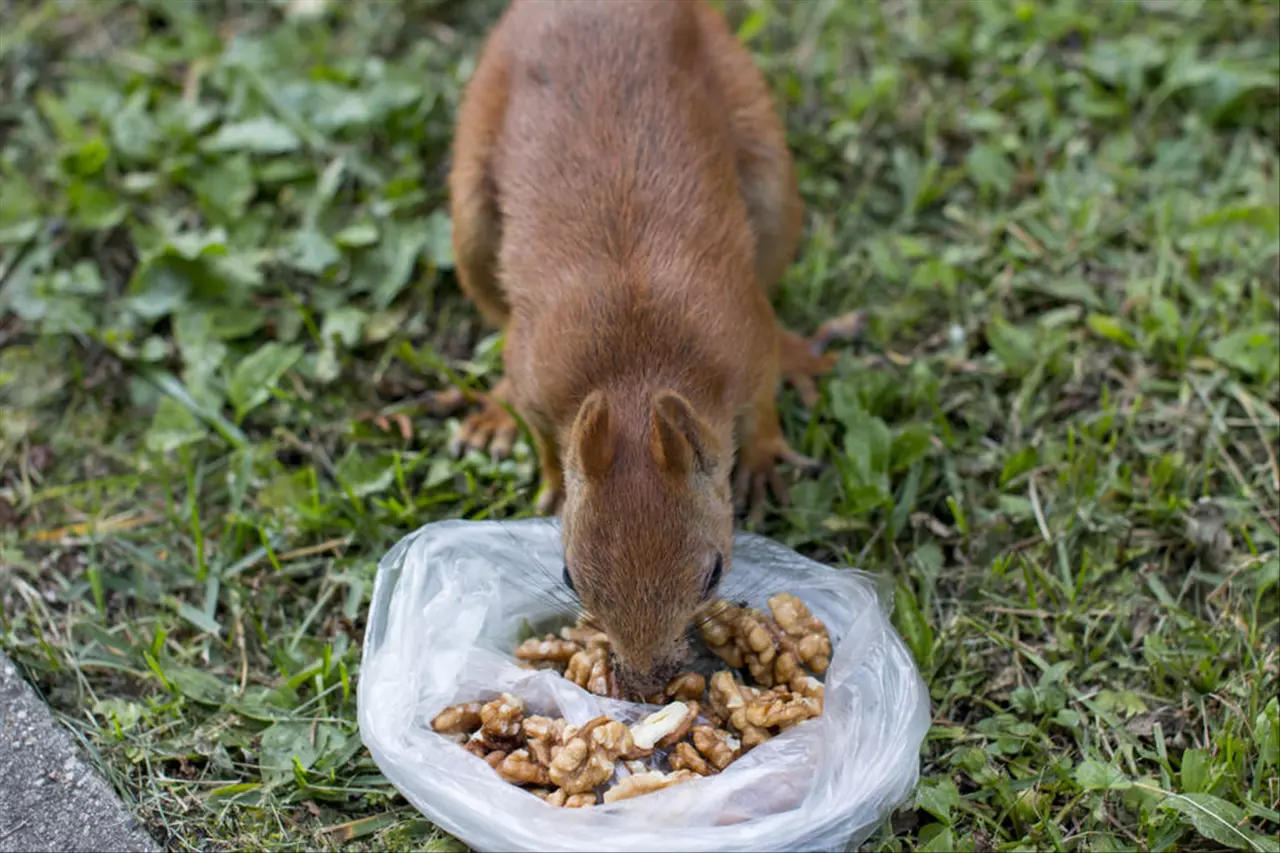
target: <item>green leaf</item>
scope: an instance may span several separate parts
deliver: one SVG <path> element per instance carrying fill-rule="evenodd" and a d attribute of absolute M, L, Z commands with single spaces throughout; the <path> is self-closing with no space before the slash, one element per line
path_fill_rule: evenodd
<path fill-rule="evenodd" d="M 425 249 L 426 254 L 431 263 L 439 269 L 453 269 L 454 261 L 452 246 L 452 221 L 448 213 L 442 210 L 435 210 L 426 219 Z"/>
<path fill-rule="evenodd" d="M 336 465 L 336 473 L 341 482 L 347 486 L 359 498 L 384 491 L 394 483 L 394 459 L 391 454 L 380 454 L 376 456 L 366 456 L 353 446 Z"/>
<path fill-rule="evenodd" d="M 349 226 L 335 235 L 334 240 L 336 244 L 345 248 L 361 248 L 373 245 L 378 241 L 379 233 L 377 226 L 371 222 L 360 222 Z"/>
<path fill-rule="evenodd" d="M 893 621 L 911 649 L 918 664 L 927 673 L 932 670 L 933 640 L 933 631 L 918 604 L 912 588 L 901 581 L 895 585 L 894 598 Z"/>
<path fill-rule="evenodd" d="M 338 726 L 326 723 L 292 722 L 275 722 L 261 733 L 259 765 L 266 779 L 277 782 L 292 778 L 297 767 L 306 772 L 314 767 L 318 770 L 339 765 L 361 746 L 359 738 L 346 735 Z"/>
<path fill-rule="evenodd" d="M 343 307 L 327 313 L 321 327 L 322 349 L 317 359 L 315 371 L 318 379 L 323 382 L 330 382 L 337 378 L 340 372 L 338 361 L 339 346 L 346 348 L 354 347 L 360 341 L 360 334 L 367 316 L 363 311 L 353 307 Z"/>
<path fill-rule="evenodd" d="M 1213 358 L 1250 376 L 1264 376 L 1280 368 L 1280 338 L 1273 327 L 1260 326 L 1256 328 L 1237 330 L 1211 343 L 1209 350 Z"/>
<path fill-rule="evenodd" d="M 182 378 L 192 395 L 204 405 L 213 408 L 220 407 L 221 401 L 218 372 L 228 352 L 227 346 L 215 337 L 213 320 L 208 312 L 188 311 L 177 314 L 173 321 L 174 336 L 184 363 Z"/>
<path fill-rule="evenodd" d="M 951 811 L 960 805 L 960 796 L 955 782 L 948 777 L 935 782 L 922 782 L 916 793 L 916 806 L 927 811 L 943 823 L 949 826 L 952 822 Z"/>
<path fill-rule="evenodd" d="M 1031 370 L 1038 360 L 1037 336 L 1029 331 L 1012 325 L 998 317 L 994 317 L 986 324 L 985 335 L 990 346 L 1009 373 L 1020 376 Z"/>
<path fill-rule="evenodd" d="M 188 276 L 189 270 L 176 258 L 160 257 L 143 265 L 136 273 L 130 285 L 131 295 L 128 302 L 130 308 L 144 319 L 155 320 L 167 315 L 186 303 L 191 289 L 191 282 Z"/>
<path fill-rule="evenodd" d="M 920 829 L 918 850 L 922 853 L 950 853 L 957 849 L 951 828 L 940 824 L 930 824 Z"/>
<path fill-rule="evenodd" d="M 152 452 L 166 453 L 201 440 L 207 435 L 207 430 L 189 410 L 170 397 L 163 397 L 159 403 L 151 424 L 144 437 L 145 446 Z"/>
<path fill-rule="evenodd" d="M 188 181 L 204 211 L 222 217 L 217 221 L 231 222 L 242 216 L 256 193 L 256 182 L 248 154 L 236 154 L 196 167 Z"/>
<path fill-rule="evenodd" d="M 202 631 L 216 635 L 221 633 L 222 627 L 217 621 L 202 611 L 186 603 L 179 603 L 177 609 L 178 615 Z"/>
<path fill-rule="evenodd" d="M 890 453 L 892 471 L 901 471 L 909 469 L 914 463 L 925 456 L 932 447 L 932 431 L 924 424 L 910 424 L 899 429 L 893 437 Z"/>
<path fill-rule="evenodd" d="M 1009 193 L 1017 176 L 1016 170 L 1002 151 L 990 145 L 978 145 L 971 149 L 966 159 L 966 170 L 975 180 L 978 186 L 994 190 L 1001 194 Z"/>
<path fill-rule="evenodd" d="M 1261 712 L 1255 717 L 1254 726 L 1254 738 L 1256 742 L 1259 755 L 1266 766 L 1273 768 L 1280 766 L 1280 700 L 1273 696 Z"/>
<path fill-rule="evenodd" d="M 237 421 L 241 421 L 251 411 L 269 399 L 270 391 L 283 376 L 302 356 L 302 347 L 295 345 L 286 346 L 275 342 L 269 342 L 239 362 L 233 372 L 228 387 L 228 398 L 235 408 Z"/>
<path fill-rule="evenodd" d="M 312 275 L 319 275 L 342 260 L 341 251 L 321 233 L 313 229 L 305 229 L 295 233 L 286 255 L 287 262 L 296 269 Z"/>
<path fill-rule="evenodd" d="M 1194 793 L 1180 794 L 1167 791 L 1168 795 L 1161 803 L 1161 807 L 1175 812 L 1202 837 L 1238 850 L 1265 850 L 1254 839 L 1255 834 L 1245 825 L 1246 817 L 1243 810 L 1231 803 L 1206 793 Z"/>
<path fill-rule="evenodd" d="M 191 392 L 171 374 L 164 371 L 145 368 L 139 370 L 140 376 L 152 384 L 162 393 L 173 398 L 214 429 L 228 442 L 239 449 L 248 445 L 248 439 L 238 427 L 225 419 L 220 412 L 205 405 L 193 396 Z"/>
<path fill-rule="evenodd" d="M 1075 780 L 1084 790 L 1124 790 L 1131 787 L 1132 783 L 1126 776 L 1113 766 L 1094 759 L 1086 759 L 1079 764 L 1075 771 Z"/>
<path fill-rule="evenodd" d="M 125 159 L 136 162 L 145 162 L 151 158 L 160 139 L 160 133 L 147 109 L 148 95 L 145 90 L 139 90 L 130 97 L 123 107 L 112 114 L 110 121 L 110 129 L 114 150 Z"/>
<path fill-rule="evenodd" d="M 849 476 L 848 488 L 861 493 L 855 505 L 874 504 L 887 498 L 890 485 L 888 475 L 892 455 L 893 437 L 884 421 L 867 411 L 858 398 L 856 391 L 843 383 L 832 385 L 832 411 L 840 419 L 845 429 L 844 447 L 847 463 L 845 467 Z"/>
<path fill-rule="evenodd" d="M 94 181 L 75 180 L 67 187 L 67 194 L 76 223 L 88 230 L 105 230 L 115 227 L 123 220 L 127 211 L 127 206 L 116 193 Z"/>
<path fill-rule="evenodd" d="M 230 686 L 205 670 L 179 666 L 165 666 L 163 672 L 165 679 L 184 696 L 202 704 L 220 705 L 231 692 Z"/>
<path fill-rule="evenodd" d="M 386 310 L 408 284 L 419 255 L 427 239 L 427 231 L 422 227 L 397 224 L 387 227 L 381 243 L 371 251 L 374 280 L 372 286 L 373 305 L 376 310 Z"/>
<path fill-rule="evenodd" d="M 1130 333 L 1125 329 L 1117 318 L 1107 315 L 1092 313 L 1086 317 L 1086 324 L 1091 331 L 1100 336 L 1128 348 L 1136 348 L 1136 342 Z"/>
<path fill-rule="evenodd" d="M 321 338 L 326 343 L 336 341 L 346 347 L 355 346 L 360 340 L 361 332 L 367 316 L 362 310 L 351 306 L 345 306 L 328 312 L 325 317 L 321 327 Z"/>
<path fill-rule="evenodd" d="M 289 127 L 267 116 L 222 125 L 219 130 L 204 142 L 203 149 L 210 152 L 228 152 L 241 151 L 255 154 L 272 155 L 288 153 L 297 150 L 301 144 L 300 139 Z"/>
<path fill-rule="evenodd" d="M 65 143 L 77 143 L 83 139 L 84 133 L 77 118 L 64 102 L 53 96 L 48 88 L 40 91 L 35 98 L 36 105 L 54 131 L 59 140 Z"/>
<path fill-rule="evenodd" d="M 1207 792 L 1209 788 L 1210 774 L 1210 766 L 1209 755 L 1205 750 L 1197 749 L 1186 749 L 1182 756 L 1179 777 L 1182 791 L 1189 793 Z"/>

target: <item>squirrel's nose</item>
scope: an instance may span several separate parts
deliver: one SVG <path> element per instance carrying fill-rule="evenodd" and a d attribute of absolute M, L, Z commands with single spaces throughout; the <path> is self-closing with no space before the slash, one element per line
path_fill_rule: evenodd
<path fill-rule="evenodd" d="M 615 659 L 615 681 L 622 699 L 633 701 L 646 701 L 650 697 L 661 692 L 678 668 L 671 663 L 654 664 L 651 659 L 645 667 L 635 665 L 634 660 L 625 662 Z"/>

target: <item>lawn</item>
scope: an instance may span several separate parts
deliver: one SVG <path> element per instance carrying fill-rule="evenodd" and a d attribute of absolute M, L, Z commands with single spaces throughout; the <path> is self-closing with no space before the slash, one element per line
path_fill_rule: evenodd
<path fill-rule="evenodd" d="M 796 449 L 832 463 L 823 475 L 792 479 L 790 508 L 770 511 L 761 531 L 819 559 L 875 572 L 932 693 L 935 710 L 916 795 L 868 845 L 874 850 L 1269 850 L 1280 844 L 1280 272 L 1280 10 L 1274 2 L 987 2 L 807 0 L 734 4 L 731 17 L 782 102 L 807 206 L 805 243 L 776 303 L 786 323 L 803 332 L 839 310 L 866 309 L 867 331 L 844 355 L 811 415 L 786 391 L 783 424 Z M 490 0 L 340 3 L 252 0 L 3 0 L 0 42 L 0 646 L 19 664 L 149 829 L 172 849 L 463 849 L 420 817 L 381 776 L 358 740 L 354 699 L 364 618 L 378 558 L 403 535 L 434 518 L 516 518 L 532 514 L 536 468 L 526 440 L 506 462 L 446 452 L 456 422 L 431 416 L 427 395 L 456 381 L 483 387 L 501 371 L 500 341 L 457 294 L 443 179 L 454 113 L 480 39 L 501 6 Z"/>

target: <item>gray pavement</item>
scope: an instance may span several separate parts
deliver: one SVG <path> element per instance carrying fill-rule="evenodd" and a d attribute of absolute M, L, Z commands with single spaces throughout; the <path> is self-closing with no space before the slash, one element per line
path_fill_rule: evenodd
<path fill-rule="evenodd" d="M 83 758 L 76 744 L 26 683 L 12 662 L 0 651 L 0 853 L 24 851 L 159 851 L 157 843 L 135 822 L 110 787 Z"/>

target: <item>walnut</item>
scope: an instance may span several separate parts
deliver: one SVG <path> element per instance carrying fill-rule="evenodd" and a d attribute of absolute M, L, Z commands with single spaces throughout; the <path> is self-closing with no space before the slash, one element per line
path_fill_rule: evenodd
<path fill-rule="evenodd" d="M 701 776 L 713 775 L 718 769 L 709 764 L 707 760 L 688 742 L 680 742 L 676 746 L 669 760 L 670 765 L 673 770 L 685 770 L 696 773 Z"/>
<path fill-rule="evenodd" d="M 830 663 L 831 645 L 827 629 L 797 597 L 780 593 L 769 600 L 772 618 L 753 608 L 741 607 L 722 601 L 709 610 L 701 629 L 703 639 L 714 653 L 734 669 L 747 668 L 756 682 L 766 687 L 789 684 L 793 679 L 804 674 L 802 666 L 818 674 L 824 673 Z"/>
<path fill-rule="evenodd" d="M 594 793 L 567 794 L 563 789 L 558 789 L 547 794 L 543 799 L 552 806 L 570 808 L 577 808 L 590 807 L 596 805 L 598 799 Z"/>
<path fill-rule="evenodd" d="M 737 621 L 741 608 L 724 601 L 717 601 L 707 609 L 707 613 L 700 627 L 701 636 L 711 651 L 723 660 L 733 669 L 741 669 L 745 664 L 741 649 L 737 641 L 738 634 Z"/>
<path fill-rule="evenodd" d="M 484 756 L 484 760 L 488 765 L 496 770 L 505 758 L 507 754 L 503 751 L 494 751 Z"/>
<path fill-rule="evenodd" d="M 649 699 L 651 704 L 662 704 L 671 700 L 689 702 L 700 700 L 706 689 L 706 679 L 700 674 L 692 671 L 682 673 L 671 679 L 660 693 L 656 694 Z"/>
<path fill-rule="evenodd" d="M 555 755 L 549 767 L 550 781 L 570 794 L 586 793 L 612 778 L 615 770 L 614 764 L 619 757 L 633 751 L 635 747 L 629 730 L 624 724 L 599 716 L 571 734 L 567 733 L 564 745 Z"/>
<path fill-rule="evenodd" d="M 761 691 L 743 685 L 737 681 L 733 673 L 727 670 L 718 672 L 712 676 L 709 697 L 713 708 L 717 711 L 718 715 L 741 734 L 743 747 L 748 749 L 769 739 L 769 734 L 766 729 L 752 724 L 746 718 L 746 709 L 749 703 L 757 701 Z"/>
<path fill-rule="evenodd" d="M 608 752 L 615 757 L 631 754 L 634 750 L 634 743 L 629 728 L 623 723 L 612 720 L 607 717 L 596 718 L 599 722 L 598 726 L 590 722 L 579 732 L 577 736 L 585 736 L 588 732 L 594 746 Z"/>
<path fill-rule="evenodd" d="M 751 609 L 741 609 L 737 621 L 737 641 L 747 668 L 757 683 L 769 687 L 779 683 L 786 683 L 800 673 L 798 656 L 790 639 L 781 628 L 757 610 Z"/>
<path fill-rule="evenodd" d="M 637 749 L 647 751 L 656 747 L 665 748 L 683 739 L 698 717 L 698 703 L 673 702 L 633 725 L 630 730 L 631 736 Z"/>
<path fill-rule="evenodd" d="M 481 727 L 482 721 L 480 714 L 482 703 L 474 702 L 446 707 L 433 718 L 431 725 L 433 730 L 444 735 L 470 735 Z"/>
<path fill-rule="evenodd" d="M 604 793 L 604 803 L 610 803 L 639 796 L 700 778 L 697 774 L 687 770 L 678 770 L 668 774 L 655 771 L 629 776 L 619 782 Z"/>
<path fill-rule="evenodd" d="M 497 699 L 483 705 L 479 713 L 482 721 L 481 731 L 492 738 L 503 739 L 513 739 L 521 736 L 521 726 L 524 714 L 524 704 L 518 697 L 505 693 Z"/>
<path fill-rule="evenodd" d="M 546 785 L 550 783 L 550 776 L 547 768 L 534 763 L 527 749 L 518 749 L 504 756 L 494 768 L 504 780 L 513 784 Z M 492 753 L 497 756 L 502 753 Z"/>
<path fill-rule="evenodd" d="M 535 664 L 549 664 L 562 669 L 576 653 L 583 650 L 583 646 L 578 643 L 556 637 L 554 634 L 548 634 L 542 639 L 530 638 L 519 645 L 515 651 L 515 658 Z"/>
<path fill-rule="evenodd" d="M 564 641 L 574 643 L 587 650 L 600 649 L 606 651 L 611 651 L 611 644 L 606 634 L 593 626 L 566 626 L 560 630 L 560 638 Z"/>
<path fill-rule="evenodd" d="M 520 741 L 519 737 L 503 737 L 495 736 L 487 732 L 483 728 L 473 733 L 465 742 L 464 747 L 467 751 L 481 758 L 485 758 L 493 752 L 508 752 L 520 747 Z"/>
<path fill-rule="evenodd" d="M 562 745 L 568 723 L 563 719 L 553 719 L 542 716 L 532 716 L 525 718 L 523 724 L 527 749 L 536 762 L 544 767 L 549 767 L 556 753 Z"/>
<path fill-rule="evenodd" d="M 785 683 L 798 668 L 796 657 L 792 654 L 779 661 L 779 651 L 788 651 L 782 648 L 785 633 L 760 611 L 721 602 L 701 627 L 702 636 L 710 649 L 733 669 L 748 668 L 756 682 L 771 687 L 780 677 Z"/>
<path fill-rule="evenodd" d="M 791 692 L 804 697 L 817 700 L 820 714 L 824 699 L 825 689 L 823 683 L 811 676 L 800 675 L 792 679 L 789 684 Z"/>
<path fill-rule="evenodd" d="M 829 665 L 832 648 L 828 631 L 824 624 L 812 614 L 804 603 L 794 595 L 779 593 L 768 600 L 769 608 L 777 624 L 795 644 L 797 656 L 802 664 L 815 674 L 824 674 Z"/>
<path fill-rule="evenodd" d="M 774 729 L 783 731 L 799 723 L 817 716 L 821 714 L 822 708 L 820 700 L 794 694 L 789 691 L 781 690 L 764 693 L 748 703 L 744 715 L 747 723 L 765 729 Z"/>
<path fill-rule="evenodd" d="M 589 692 L 602 696 L 613 696 L 615 692 L 612 668 L 608 652 L 603 648 L 595 647 L 574 654 L 570 660 L 564 674 L 566 678 Z"/>
<path fill-rule="evenodd" d="M 711 726 L 699 725 L 692 729 L 692 740 L 693 746 L 701 756 L 707 760 L 716 771 L 723 770 L 741 754 L 743 747 L 741 740 L 729 732 Z"/>

